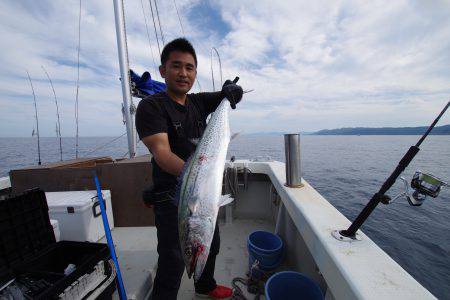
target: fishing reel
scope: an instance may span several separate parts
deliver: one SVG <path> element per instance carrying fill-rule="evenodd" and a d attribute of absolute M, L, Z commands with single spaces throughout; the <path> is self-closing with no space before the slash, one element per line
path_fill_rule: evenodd
<path fill-rule="evenodd" d="M 439 194 L 442 186 L 449 186 L 447 183 L 436 177 L 430 174 L 421 172 L 422 171 L 416 171 L 411 181 L 411 187 L 414 191 L 410 191 L 407 180 L 403 177 L 400 177 L 404 184 L 404 191 L 396 196 L 392 199 L 388 196 L 386 194 L 381 202 L 384 204 L 389 204 L 399 198 L 404 196 L 407 200 L 410 205 L 415 206 L 421 206 L 426 199 L 427 195 L 435 199 Z"/>

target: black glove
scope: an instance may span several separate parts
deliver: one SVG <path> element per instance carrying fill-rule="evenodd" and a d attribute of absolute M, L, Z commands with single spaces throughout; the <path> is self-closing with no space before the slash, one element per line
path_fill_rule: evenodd
<path fill-rule="evenodd" d="M 234 109 L 236 108 L 236 104 L 240 102 L 242 98 L 243 94 L 243 90 L 241 86 L 237 85 L 236 83 L 239 78 L 237 76 L 234 81 L 228 80 L 227 79 L 223 85 L 221 92 L 223 96 L 227 98 L 230 102 L 231 108 Z"/>

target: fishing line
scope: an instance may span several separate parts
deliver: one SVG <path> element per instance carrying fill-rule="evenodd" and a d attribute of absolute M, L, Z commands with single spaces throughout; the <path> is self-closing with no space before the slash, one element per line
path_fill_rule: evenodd
<path fill-rule="evenodd" d="M 173 0 L 174 4 L 177 14 L 179 22 L 183 36 L 186 36 L 184 29 L 184 27 L 182 23 L 181 17 L 179 13 L 178 6 L 177 8 L 176 0 Z M 202 92 L 202 88 L 200 82 L 198 78 L 198 76 L 196 76 L 196 80 L 199 90 L 199 92 Z"/>
<path fill-rule="evenodd" d="M 165 40 L 162 28 L 160 19 L 159 14 L 158 5 L 157 7 L 157 2 L 158 1 L 154 0 L 154 3 L 156 12 L 159 25 L 160 32 L 163 45 L 165 45 Z"/>
<path fill-rule="evenodd" d="M 151 46 L 150 37 L 147 20 L 145 13 L 143 2 L 143 0 L 140 0 L 145 24 L 147 37 L 149 45 L 151 55 L 152 59 L 155 69 L 156 72 L 154 73 L 156 74 L 158 73 L 156 61 L 155 62 L 153 51 Z"/>
<path fill-rule="evenodd" d="M 122 154 L 121 158 L 125 158 L 129 153 L 129 151 L 127 151 L 123 156 Z M 136 146 L 140 143 L 140 139 L 138 142 L 137 140 Z"/>
<path fill-rule="evenodd" d="M 149 2 L 151 10 L 152 18 L 154 27 L 155 37 L 157 42 L 159 54 L 160 57 L 161 55 L 161 51 L 159 41 L 158 35 L 156 27 L 155 19 L 153 9 L 152 2 L 153 1 L 149 0 Z"/>
<path fill-rule="evenodd" d="M 183 36 L 185 36 L 184 30 L 180 15 L 177 7 L 176 0 L 173 0 L 174 5 L 176 10 L 179 22 Z"/>
<path fill-rule="evenodd" d="M 128 133 L 126 132 L 124 133 L 118 137 L 115 138 L 107 142 L 106 143 L 95 148 L 86 153 L 85 156 L 86 156 L 93 153 L 97 151 L 114 142 L 122 137 Z M 128 155 L 128 152 L 127 153 Z"/>

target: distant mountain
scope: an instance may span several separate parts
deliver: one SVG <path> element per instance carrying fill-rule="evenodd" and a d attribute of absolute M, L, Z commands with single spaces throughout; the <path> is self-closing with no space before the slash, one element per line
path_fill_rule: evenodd
<path fill-rule="evenodd" d="M 374 128 L 360 127 L 353 128 L 345 128 L 326 130 L 321 130 L 312 134 L 316 135 L 420 135 L 424 134 L 428 127 L 397 127 L 399 128 L 391 127 Z M 450 123 L 449 125 L 439 126 L 435 127 L 431 132 L 430 135 L 450 135 Z"/>

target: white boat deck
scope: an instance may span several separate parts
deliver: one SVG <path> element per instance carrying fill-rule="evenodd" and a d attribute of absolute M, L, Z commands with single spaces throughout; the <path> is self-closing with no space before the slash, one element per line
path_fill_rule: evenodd
<path fill-rule="evenodd" d="M 112 233 L 117 253 L 121 271 L 128 299 L 147 299 L 152 287 L 152 283 L 156 270 L 158 255 L 156 249 L 157 244 L 156 231 L 156 227 L 121 227 L 123 228 L 113 228 Z M 231 287 L 231 282 L 234 277 L 245 277 L 248 265 L 247 238 L 250 233 L 256 230 L 262 230 L 273 231 L 274 225 L 267 221 L 259 220 L 234 220 L 232 224 L 221 224 L 220 229 L 221 245 L 220 252 L 216 260 L 215 276 L 217 283 Z M 182 281 L 178 296 L 178 299 L 196 299 L 194 288 L 193 279 L 189 279 L 185 271 Z M 117 291 L 114 296 L 114 299 L 119 299 Z M 105 237 L 100 242 L 106 243 Z"/>
<path fill-rule="evenodd" d="M 256 230 L 264 230 L 273 232 L 274 225 L 262 220 L 234 220 L 232 224 L 220 224 L 220 233 L 221 243 L 220 252 L 216 259 L 215 278 L 218 284 L 224 285 L 230 287 L 232 279 L 236 277 L 245 277 L 248 267 L 247 237 L 252 232 Z M 189 279 L 185 271 L 177 299 L 185 300 L 190 299 L 196 299 L 194 288 L 193 279 Z M 245 288 L 241 289 L 245 292 Z M 250 298 L 248 299 L 253 299 L 254 296 Z"/>
<path fill-rule="evenodd" d="M 128 299 L 147 299 L 151 291 L 153 279 L 156 269 L 158 256 L 157 251 L 156 227 L 117 227 L 111 230 L 114 242 L 122 276 Z M 119 299 L 117 291 L 113 294 L 113 299 Z M 105 237 L 98 242 L 107 243 Z"/>

